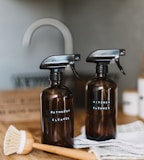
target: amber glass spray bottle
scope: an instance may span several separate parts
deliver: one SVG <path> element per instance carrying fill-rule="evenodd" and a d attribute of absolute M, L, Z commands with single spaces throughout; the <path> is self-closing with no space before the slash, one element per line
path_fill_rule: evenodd
<path fill-rule="evenodd" d="M 80 55 L 76 54 L 71 54 L 69 55 L 63 55 L 51 56 L 47 58 L 41 63 L 40 68 L 41 69 L 49 69 L 50 71 L 50 79 L 51 83 L 49 87 L 43 90 L 40 97 L 41 105 L 41 116 L 42 136 L 42 143 L 72 148 L 73 146 L 74 123 L 73 106 L 73 97 L 72 93 L 67 87 L 62 84 L 62 77 L 64 69 L 68 66 L 69 64 L 76 75 L 76 72 L 74 66 L 75 61 L 79 61 L 80 59 Z"/>
<path fill-rule="evenodd" d="M 111 50 L 97 50 L 93 52 L 87 57 L 86 61 L 96 63 L 96 77 L 93 79 L 87 82 L 86 87 L 86 107 L 87 111 L 86 122 L 86 138 L 99 141 L 111 139 L 115 138 L 116 134 L 116 125 L 117 105 L 117 87 L 116 83 L 107 77 L 108 69 L 108 64 L 112 62 L 113 61 L 115 61 L 117 65 L 122 72 L 124 74 L 125 74 L 119 62 L 119 57 L 126 54 L 124 49 L 115 49 Z"/>

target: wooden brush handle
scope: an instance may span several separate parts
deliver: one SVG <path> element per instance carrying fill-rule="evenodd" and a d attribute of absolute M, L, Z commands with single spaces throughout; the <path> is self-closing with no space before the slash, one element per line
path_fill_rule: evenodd
<path fill-rule="evenodd" d="M 88 153 L 88 152 L 77 149 L 73 149 L 62 147 L 49 145 L 45 144 L 33 143 L 32 147 L 36 149 L 48 152 L 53 153 L 64 156 L 76 159 L 83 160 L 98 160 L 94 154 L 92 153 Z"/>

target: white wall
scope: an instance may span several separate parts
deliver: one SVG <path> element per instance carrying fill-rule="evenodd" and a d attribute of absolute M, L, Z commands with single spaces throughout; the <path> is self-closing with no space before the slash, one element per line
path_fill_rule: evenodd
<path fill-rule="evenodd" d="M 51 27 L 44 27 L 37 30 L 34 34 L 32 38 L 31 51 L 24 50 L 22 44 L 22 40 L 24 33 L 28 26 L 36 20 L 43 18 L 55 18 L 63 21 L 63 17 L 61 9 L 61 3 L 57 0 L 0 0 L 0 89 L 9 89 L 13 88 L 12 78 L 14 74 L 15 75 L 24 73 L 36 73 L 41 72 L 39 66 L 42 60 L 46 57 L 52 54 L 59 54 L 63 53 L 63 38 L 59 31 Z"/>

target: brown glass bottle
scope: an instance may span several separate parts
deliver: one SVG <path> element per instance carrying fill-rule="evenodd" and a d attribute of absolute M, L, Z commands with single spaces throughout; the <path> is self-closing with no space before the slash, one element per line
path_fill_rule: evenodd
<path fill-rule="evenodd" d="M 116 122 L 117 102 L 117 87 L 115 83 L 111 80 L 107 78 L 107 76 L 108 68 L 107 63 L 98 63 L 96 69 L 96 77 L 88 82 L 86 85 L 86 107 L 87 111 L 86 122 L 86 137 L 89 139 L 100 141 L 115 138 L 116 134 Z"/>
<path fill-rule="evenodd" d="M 72 148 L 73 146 L 74 119 L 73 118 L 73 97 L 71 91 L 66 87 L 61 84 L 62 78 L 62 73 L 60 72 L 56 72 L 53 70 L 50 75 L 51 82 L 51 86 L 43 91 L 41 94 L 41 115 L 42 135 L 42 143 L 47 144 L 55 145 L 59 146 L 68 147 Z"/>

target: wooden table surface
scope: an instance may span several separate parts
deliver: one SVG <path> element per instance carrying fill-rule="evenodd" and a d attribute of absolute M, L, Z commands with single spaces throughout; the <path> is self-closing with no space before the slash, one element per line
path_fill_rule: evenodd
<path fill-rule="evenodd" d="M 36 150 L 33 150 L 30 154 L 26 155 L 18 155 L 14 154 L 9 156 L 4 156 L 3 151 L 3 141 L 5 133 L 8 127 L 11 123 L 9 122 L 0 122 L 0 160 L 40 160 L 38 159 L 45 160 L 71 160 L 73 159 L 61 156 L 48 153 Z M 24 130 L 29 130 L 34 136 L 36 142 L 40 142 L 41 130 L 40 121 L 32 121 L 30 122 L 16 122 L 12 123 L 16 128 Z M 75 110 L 75 136 L 79 135 L 80 133 L 80 128 L 84 125 L 85 121 L 85 110 L 79 109 L 80 110 Z M 123 114 L 122 111 L 119 111 L 118 114 L 118 124 L 122 124 L 127 123 L 134 121 L 138 119 L 138 117 L 128 116 Z"/>

